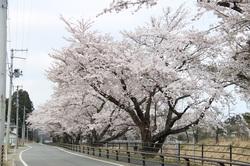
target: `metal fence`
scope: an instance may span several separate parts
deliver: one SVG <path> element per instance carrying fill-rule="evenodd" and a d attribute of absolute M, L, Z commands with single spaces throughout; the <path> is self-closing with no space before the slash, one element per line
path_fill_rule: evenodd
<path fill-rule="evenodd" d="M 177 165 L 183 165 L 188 166 L 195 165 L 202 165 L 206 166 L 207 165 L 212 166 L 210 165 L 231 166 L 250 166 L 250 161 L 245 162 L 236 160 L 233 160 L 233 155 L 237 155 L 233 153 L 233 146 L 229 146 L 229 154 L 227 152 L 228 158 L 220 158 L 218 157 L 214 158 L 205 156 L 207 152 L 206 145 L 201 145 L 201 151 L 197 152 L 198 150 L 194 149 L 195 155 L 185 154 L 185 152 L 189 152 L 189 149 L 182 148 L 183 144 L 172 145 L 174 146 L 174 148 L 170 148 L 165 145 L 163 147 L 158 153 L 154 153 L 146 152 L 141 150 L 143 144 L 137 143 L 108 143 L 100 145 L 101 144 L 96 144 L 91 146 L 85 145 L 65 144 L 60 143 L 52 145 L 59 146 L 70 150 L 95 156 L 100 157 L 104 157 L 108 159 L 112 159 L 118 161 L 126 162 L 146 166 L 154 166 Z M 218 153 L 223 154 L 224 152 Z"/>
<path fill-rule="evenodd" d="M 250 148 L 244 147 L 238 147 L 230 145 L 216 145 L 194 144 L 175 144 L 167 143 L 169 144 L 164 144 L 161 149 L 160 147 L 159 153 L 166 155 L 188 156 L 193 157 L 197 157 L 210 159 L 214 159 L 225 160 L 231 162 L 244 162 L 248 163 L 250 160 Z M 115 142 L 117 143 L 106 143 L 105 146 L 111 148 L 131 150 L 139 150 L 144 149 L 142 148 L 148 145 L 144 143 L 144 144 L 136 142 L 126 142 L 128 143 L 120 142 L 121 143 Z M 153 146 L 148 146 L 147 149 L 152 149 L 152 151 L 154 151 L 154 147 L 158 144 L 154 144 Z"/>

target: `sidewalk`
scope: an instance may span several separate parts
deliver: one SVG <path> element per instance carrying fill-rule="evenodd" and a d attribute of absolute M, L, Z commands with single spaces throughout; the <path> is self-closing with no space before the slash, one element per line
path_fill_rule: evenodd
<path fill-rule="evenodd" d="M 14 149 L 10 149 L 7 157 L 7 161 L 6 166 L 16 166 L 16 163 L 19 162 L 20 162 L 19 156 L 20 152 L 28 148 L 26 147 L 28 146 L 22 146 L 18 148 L 16 152 L 14 152 Z"/>

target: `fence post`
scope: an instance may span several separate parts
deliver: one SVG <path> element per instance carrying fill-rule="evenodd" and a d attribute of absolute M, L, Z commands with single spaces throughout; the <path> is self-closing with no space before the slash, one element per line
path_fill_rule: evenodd
<path fill-rule="evenodd" d="M 147 165 L 146 164 L 145 160 L 145 156 L 146 155 L 142 154 L 142 162 L 143 166 Z"/>
<path fill-rule="evenodd" d="M 229 145 L 229 151 L 230 155 L 229 153 L 230 157 L 229 160 L 230 158 L 230 162 L 232 162 L 232 156 L 233 158 L 232 153 L 232 145 Z M 230 166 L 232 166 L 232 163 L 230 163 Z"/>
<path fill-rule="evenodd" d="M 83 153 L 83 145 L 80 145 L 80 152 Z"/>
<path fill-rule="evenodd" d="M 130 152 L 127 152 L 128 159 L 128 163 L 130 163 Z"/>
<path fill-rule="evenodd" d="M 128 151 L 128 141 L 126 144 L 126 148 Z"/>
<path fill-rule="evenodd" d="M 120 160 L 118 158 L 118 150 L 116 150 L 116 161 Z"/>
<path fill-rule="evenodd" d="M 87 147 L 87 154 L 89 154 L 89 147 Z"/>
<path fill-rule="evenodd" d="M 109 160 L 109 149 L 107 149 L 106 152 L 106 156 Z"/>
<path fill-rule="evenodd" d="M 95 148 L 93 146 L 92 150 L 93 152 L 92 153 L 94 157 L 95 155 Z"/>
<path fill-rule="evenodd" d="M 180 151 L 181 153 L 180 143 L 178 143 L 177 146 L 177 160 L 179 166 L 180 164 Z"/>
<path fill-rule="evenodd" d="M 204 155 L 204 145 L 202 143 L 201 148 L 201 154 L 202 162 L 202 166 L 204 165 L 204 159 L 203 161 Z"/>
<path fill-rule="evenodd" d="M 83 153 L 85 153 L 85 146 L 81 147 L 83 148 L 82 151 L 83 149 Z"/>
<path fill-rule="evenodd" d="M 164 161 L 164 156 L 162 155 L 160 155 L 161 161 L 161 166 L 165 166 Z"/>
<path fill-rule="evenodd" d="M 224 166 L 226 165 L 222 162 L 219 162 L 219 166 Z"/>
<path fill-rule="evenodd" d="M 186 166 L 190 166 L 190 160 L 188 158 L 184 158 L 186 161 Z"/>
<path fill-rule="evenodd" d="M 120 150 L 120 143 L 118 143 L 119 148 Z"/>
<path fill-rule="evenodd" d="M 99 148 L 99 157 L 101 157 L 101 148 Z"/>
<path fill-rule="evenodd" d="M 2 145 L 1 152 L 1 159 L 0 166 L 3 166 L 4 160 L 4 145 Z"/>

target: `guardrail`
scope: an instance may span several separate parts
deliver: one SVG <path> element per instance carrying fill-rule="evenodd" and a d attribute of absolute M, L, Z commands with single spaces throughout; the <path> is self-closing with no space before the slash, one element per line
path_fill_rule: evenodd
<path fill-rule="evenodd" d="M 174 154 L 166 154 L 162 152 L 163 153 L 153 153 L 145 152 L 138 150 L 130 150 L 128 144 L 128 149 L 123 149 L 121 145 L 118 148 L 114 146 L 109 147 L 110 144 L 103 146 L 92 146 L 84 145 L 66 144 L 59 143 L 55 144 L 51 144 L 53 145 L 68 149 L 74 151 L 91 155 L 99 157 L 104 157 L 108 159 L 112 159 L 118 161 L 126 162 L 145 166 L 147 165 L 151 166 L 154 165 L 154 166 L 158 165 L 162 166 L 169 165 L 183 165 L 187 166 L 196 165 L 202 165 L 204 166 L 209 165 L 209 166 L 213 165 L 228 166 L 226 165 L 235 166 L 250 166 L 250 162 L 231 161 L 223 159 L 216 159 L 198 156 L 184 155 L 180 153 L 178 155 Z"/>

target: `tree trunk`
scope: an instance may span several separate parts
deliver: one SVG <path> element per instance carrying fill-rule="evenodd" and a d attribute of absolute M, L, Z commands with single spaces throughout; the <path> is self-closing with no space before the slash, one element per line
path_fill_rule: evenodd
<path fill-rule="evenodd" d="M 190 142 L 188 132 L 186 130 L 185 132 L 187 140 L 187 144 L 188 143 Z"/>
<path fill-rule="evenodd" d="M 152 132 L 146 128 L 142 128 L 141 130 L 140 128 L 141 134 L 142 148 L 140 150 L 147 153 L 158 153 L 162 147 L 164 142 L 165 142 L 165 140 L 167 136 L 164 137 L 158 140 L 156 141 L 158 142 L 153 142 L 152 137 Z M 150 158 L 152 158 L 156 156 L 151 154 L 149 155 L 145 155 L 145 157 Z"/>

